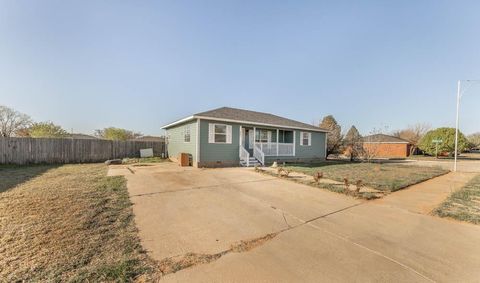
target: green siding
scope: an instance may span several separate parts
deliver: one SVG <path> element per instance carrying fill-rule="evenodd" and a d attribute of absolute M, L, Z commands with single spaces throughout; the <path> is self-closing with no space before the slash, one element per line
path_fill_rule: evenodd
<path fill-rule="evenodd" d="M 225 162 L 239 162 L 239 129 L 240 125 L 238 124 L 216 121 L 200 120 L 200 162 L 214 162 L 218 161 Z M 217 144 L 209 143 L 209 123 L 213 123 L 231 125 L 232 127 L 232 144 Z"/>
<path fill-rule="evenodd" d="M 275 129 L 275 128 L 225 122 L 205 120 L 200 120 L 200 162 L 239 162 L 239 144 L 240 126 L 247 127 L 254 127 L 266 129 Z M 319 132 L 312 132 L 312 137 L 311 146 L 300 146 L 300 132 L 303 130 L 295 130 L 295 156 L 270 156 L 266 157 L 266 163 L 271 163 L 276 160 L 289 161 L 287 160 L 298 161 L 312 159 L 325 159 L 325 133 Z M 208 143 L 208 138 L 209 123 L 232 125 L 232 144 L 218 144 Z"/>
<path fill-rule="evenodd" d="M 180 153 L 188 153 L 192 155 L 193 161 L 195 164 L 197 161 L 196 145 L 197 141 L 197 120 L 192 121 L 188 122 L 172 127 L 167 130 L 168 144 L 168 153 L 170 157 L 177 158 Z M 190 127 L 190 142 L 184 142 L 184 129 L 186 126 Z"/>

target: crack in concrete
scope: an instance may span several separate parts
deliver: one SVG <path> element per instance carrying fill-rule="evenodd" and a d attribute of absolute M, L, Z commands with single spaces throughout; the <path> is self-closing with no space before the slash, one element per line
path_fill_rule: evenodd
<path fill-rule="evenodd" d="M 302 219 L 271 205 L 266 201 L 250 195 L 236 188 L 231 188 L 245 195 L 268 205 L 271 209 L 278 210 L 282 213 L 283 218 L 287 228 L 281 230 L 261 237 L 233 244 L 230 249 L 214 254 L 207 254 L 189 253 L 174 257 L 165 258 L 158 263 L 163 276 L 172 273 L 201 264 L 207 264 L 217 260 L 227 254 L 234 252 L 240 253 L 248 251 L 262 245 L 282 233 L 300 227 L 304 225 L 308 225 L 316 229 L 327 233 L 337 238 L 370 252 L 400 266 L 405 269 L 410 271 L 430 282 L 436 282 L 432 279 L 413 268 L 394 259 L 378 251 L 374 250 L 352 240 L 347 237 L 324 229 L 311 222 L 339 213 L 366 203 L 362 202 L 306 220 Z M 234 182 L 215 185 L 194 187 L 181 190 L 159 192 L 135 195 L 133 196 L 141 196 L 191 190 L 212 188 L 221 186 L 270 181 L 271 180 L 276 180 L 277 178 L 250 181 Z M 289 225 L 285 216 L 286 214 L 302 223 L 293 226 Z"/>
<path fill-rule="evenodd" d="M 263 182 L 267 181 L 276 180 L 276 178 L 269 178 L 271 179 L 254 180 L 250 181 L 234 182 L 228 183 L 224 183 L 213 185 L 203 186 L 191 187 L 183 189 L 175 190 L 171 190 L 155 192 L 147 193 L 132 195 L 129 197 L 137 197 L 154 195 L 159 194 L 163 194 L 170 193 L 187 191 L 194 190 L 206 189 L 213 188 L 221 186 L 235 185 L 239 184 L 252 183 Z"/>
<path fill-rule="evenodd" d="M 436 282 L 436 281 L 421 273 L 415 269 L 392 258 L 378 251 L 374 250 L 352 240 L 345 236 L 338 234 L 332 232 L 324 229 L 312 223 L 305 223 L 312 227 L 316 229 L 329 234 L 335 237 L 344 241 L 352 244 L 368 251 L 386 259 L 387 260 L 392 262 L 400 266 L 405 269 L 410 271 L 418 275 L 426 280 L 430 282 Z"/>
<path fill-rule="evenodd" d="M 217 260 L 227 254 L 234 252 L 239 253 L 246 252 L 260 246 L 284 232 L 292 230 L 305 225 L 308 225 L 313 228 L 329 234 L 335 237 L 358 247 L 372 253 L 398 265 L 405 269 L 410 271 L 430 282 L 436 282 L 432 279 L 413 268 L 382 253 L 354 241 L 345 236 L 326 230 L 312 223 L 313 221 L 324 218 L 347 210 L 356 207 L 365 203 L 363 202 L 353 205 L 319 216 L 307 220 L 303 220 L 287 213 L 289 216 L 295 218 L 301 222 L 300 224 L 293 226 L 289 225 L 286 219 L 284 211 L 271 205 L 272 209 L 281 211 L 285 222 L 288 227 L 277 232 L 271 233 L 264 236 L 245 241 L 241 241 L 232 245 L 230 249 L 214 254 L 205 254 L 189 253 L 179 256 L 166 258 L 159 262 L 159 268 L 162 274 L 165 275 L 176 272 L 201 264 L 207 264 Z"/>
<path fill-rule="evenodd" d="M 201 264 L 206 264 L 217 260 L 221 258 L 221 257 L 230 253 L 239 253 L 246 252 L 259 246 L 272 239 L 280 233 L 279 232 L 271 233 L 264 236 L 244 241 L 243 240 L 230 246 L 230 249 L 222 251 L 218 253 L 214 254 L 209 254 L 187 253 L 183 255 L 166 258 L 160 261 L 158 265 L 160 272 L 164 275 L 177 272 L 182 270 L 188 268 Z"/>
<path fill-rule="evenodd" d="M 291 226 L 288 222 L 285 216 L 285 214 L 283 211 L 282 215 L 286 225 L 290 228 L 291 228 Z"/>
<path fill-rule="evenodd" d="M 309 220 L 305 221 L 293 216 L 303 223 L 293 226 L 289 225 L 285 215 L 286 212 L 273 206 L 269 206 L 273 209 L 282 211 L 281 212 L 287 228 L 281 230 L 277 232 L 272 233 L 256 238 L 248 240 L 241 240 L 241 241 L 231 245 L 230 249 L 225 250 L 214 254 L 202 254 L 189 252 L 185 254 L 166 258 L 160 261 L 158 264 L 160 272 L 164 275 L 173 273 L 201 264 L 207 264 L 217 260 L 227 254 L 235 252 L 236 253 L 241 253 L 249 251 L 257 247 L 262 245 L 282 233 L 310 223 L 311 222 L 320 218 L 328 216 L 345 210 L 361 204 L 360 203 L 339 210 L 316 217 Z"/>

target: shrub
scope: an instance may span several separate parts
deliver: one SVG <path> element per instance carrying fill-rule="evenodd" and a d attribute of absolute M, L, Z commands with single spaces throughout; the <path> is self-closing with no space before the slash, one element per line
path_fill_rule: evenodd
<path fill-rule="evenodd" d="M 439 138 L 443 142 L 438 144 L 438 153 L 444 153 L 453 154 L 455 149 L 455 128 L 439 128 L 428 132 L 421 140 L 419 144 L 419 148 L 426 153 L 430 155 L 435 155 L 436 151 L 436 144 L 432 141 Z M 463 151 L 467 146 L 467 141 L 464 135 L 459 131 L 458 140 L 458 152 Z"/>

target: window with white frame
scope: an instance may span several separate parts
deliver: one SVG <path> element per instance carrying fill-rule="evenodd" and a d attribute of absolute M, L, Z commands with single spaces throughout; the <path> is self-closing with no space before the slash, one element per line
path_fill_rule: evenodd
<path fill-rule="evenodd" d="M 191 125 L 186 125 L 184 128 L 184 141 L 185 143 L 189 143 L 191 141 L 190 126 Z"/>
<path fill-rule="evenodd" d="M 209 143 L 222 143 L 231 144 L 232 142 L 232 127 L 231 125 L 219 124 L 215 124 L 211 123 L 210 125 L 209 123 Z"/>
<path fill-rule="evenodd" d="M 214 138 L 214 142 L 217 143 L 226 143 L 227 130 L 227 126 L 226 125 L 222 125 L 216 124 L 214 128 L 214 134 L 215 134 Z"/>
<path fill-rule="evenodd" d="M 311 133 L 307 132 L 300 132 L 300 145 L 305 146 L 310 146 L 311 144 Z"/>

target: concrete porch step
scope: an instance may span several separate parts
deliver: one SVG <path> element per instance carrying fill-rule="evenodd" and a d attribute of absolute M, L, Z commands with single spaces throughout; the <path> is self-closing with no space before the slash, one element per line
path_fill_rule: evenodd
<path fill-rule="evenodd" d="M 248 167 L 253 167 L 257 165 L 261 165 L 261 163 L 256 159 L 251 157 L 250 159 L 249 157 L 249 165 Z M 246 162 L 242 161 L 240 161 L 240 165 L 244 167 L 247 167 L 247 164 Z"/>

